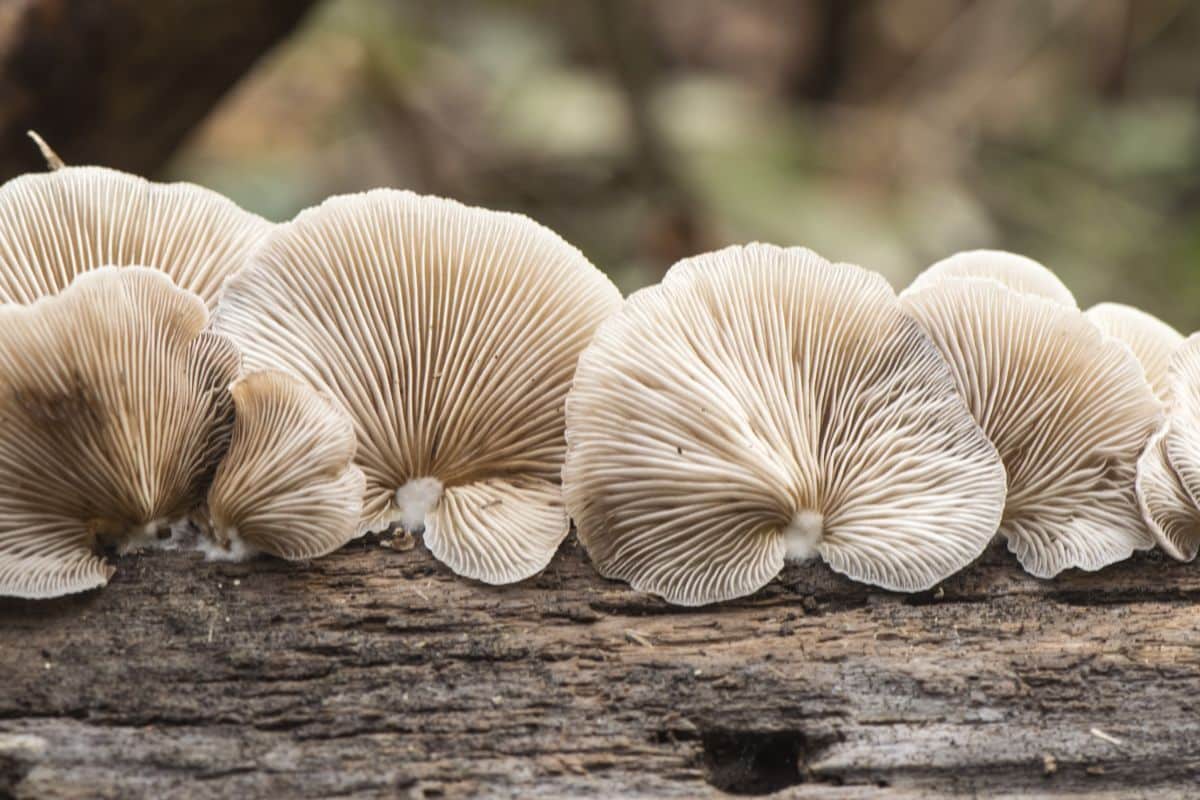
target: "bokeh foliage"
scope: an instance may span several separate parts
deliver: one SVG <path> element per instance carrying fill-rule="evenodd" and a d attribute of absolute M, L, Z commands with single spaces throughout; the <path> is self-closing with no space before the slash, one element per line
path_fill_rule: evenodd
<path fill-rule="evenodd" d="M 810 246 L 829 257 L 880 269 L 899 287 L 929 262 L 960 248 L 999 247 L 1029 254 L 1060 272 L 1084 304 L 1112 298 L 1144 306 L 1186 332 L 1200 325 L 1200 5 L 1182 0 L 810 0 L 441 0 L 324 0 L 299 31 L 262 61 L 170 163 L 168 174 L 209 184 L 271 218 L 282 219 L 332 193 L 391 185 L 529 213 L 565 235 L 627 290 L 656 281 L 674 259 L 727 243 L 757 239 Z"/>

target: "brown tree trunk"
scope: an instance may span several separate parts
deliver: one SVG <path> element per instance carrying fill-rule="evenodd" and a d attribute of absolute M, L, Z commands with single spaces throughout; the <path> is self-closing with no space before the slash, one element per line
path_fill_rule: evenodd
<path fill-rule="evenodd" d="M 22 798 L 111 797 L 548 797 L 581 796 L 697 797 L 785 788 L 787 797 L 911 798 L 965 794 L 1186 797 L 1200 780 L 1200 609 L 1200 570 L 1148 554 L 1096 574 L 1072 574 L 1047 583 L 1023 575 L 1010 556 L 997 550 L 935 592 L 904 597 L 853 585 L 821 567 L 793 568 L 755 598 L 705 609 L 677 609 L 596 576 L 577 545 L 569 542 L 542 576 L 514 587 L 488 587 L 456 578 L 419 548 L 403 553 L 361 542 L 307 567 L 266 560 L 237 565 L 207 564 L 186 553 L 121 558 L 113 583 L 103 590 L 54 602 L 0 601 L 0 793 Z"/>
<path fill-rule="evenodd" d="M 225 93 L 265 51 L 290 32 L 314 0 L 6 0 L 0 8 L 0 181 L 22 172 L 45 169 L 39 153 L 25 137 L 26 129 L 37 129 L 68 163 L 104 165 L 146 174 L 158 168 Z"/>

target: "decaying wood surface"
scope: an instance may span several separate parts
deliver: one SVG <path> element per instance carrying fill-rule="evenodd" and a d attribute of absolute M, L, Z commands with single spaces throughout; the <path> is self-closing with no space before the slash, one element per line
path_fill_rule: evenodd
<path fill-rule="evenodd" d="M 1048 583 L 1025 576 L 1007 554 L 996 551 L 934 592 L 905 597 L 862 588 L 819 568 L 794 568 L 755 598 L 701 610 L 677 609 L 595 576 L 577 544 L 568 543 L 544 575 L 514 587 L 494 588 L 456 579 L 418 547 L 404 553 L 361 541 L 313 565 L 204 563 L 194 554 L 156 553 L 119 559 L 116 579 L 104 590 L 53 602 L 0 601 L 0 793 L 21 797 L 547 797 L 580 796 L 700 797 L 781 789 L 780 796 L 879 798 L 955 795 L 1194 796 L 1200 775 L 1200 569 L 1148 554 L 1096 574 L 1073 574 Z"/>
<path fill-rule="evenodd" d="M 235 82 L 273 45 L 293 29 L 314 0 L 4 0 L 0 5 L 0 177 L 46 169 L 43 159 L 25 137 L 26 129 L 37 129 L 68 163 L 104 165 L 146 174 L 157 169 Z"/>

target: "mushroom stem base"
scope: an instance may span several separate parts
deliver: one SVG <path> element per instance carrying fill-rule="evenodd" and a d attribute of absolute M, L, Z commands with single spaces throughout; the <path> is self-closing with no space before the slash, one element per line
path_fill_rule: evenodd
<path fill-rule="evenodd" d="M 790 523 L 783 531 L 785 546 L 785 559 L 789 561 L 807 561 L 815 558 L 819 555 L 818 546 L 823 535 L 823 515 L 815 511 L 804 509 L 797 512 Z"/>
<path fill-rule="evenodd" d="M 211 537 L 201 536 L 197 542 L 197 549 L 203 553 L 206 561 L 223 561 L 238 562 L 245 561 L 258 554 L 258 550 L 244 539 L 234 526 L 214 528 Z"/>
<path fill-rule="evenodd" d="M 120 537 L 113 540 L 117 554 L 124 555 L 145 550 L 171 550 L 177 547 L 177 527 L 182 523 L 164 518 L 158 518 L 145 523 L 128 528 Z"/>
<path fill-rule="evenodd" d="M 419 532 L 423 531 L 427 514 L 437 507 L 441 499 L 444 487 L 441 481 L 430 476 L 411 479 L 396 490 L 394 500 L 396 508 L 396 520 L 406 531 Z"/>

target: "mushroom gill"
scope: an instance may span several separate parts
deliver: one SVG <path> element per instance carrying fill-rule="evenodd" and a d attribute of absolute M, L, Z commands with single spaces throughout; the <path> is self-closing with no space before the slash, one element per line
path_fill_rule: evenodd
<path fill-rule="evenodd" d="M 394 523 L 424 531 L 424 541 L 434 555 L 459 574 L 491 583 L 514 582 L 542 570 L 568 531 L 558 480 L 564 451 L 562 406 L 578 356 L 599 323 L 621 304 L 618 290 L 575 249 L 545 228 L 522 216 L 467 207 L 452 201 L 391 190 L 332 198 L 273 231 L 245 270 L 227 282 L 214 322 L 243 348 L 250 369 L 282 369 L 335 399 L 352 417 L 357 437 L 356 461 L 366 477 L 362 530 L 381 530 Z"/>
<path fill-rule="evenodd" d="M 62 167 L 51 172 L 22 175 L 0 186 L 0 302 L 28 303 L 66 288 L 77 275 L 104 266 L 146 266 L 164 271 L 179 287 L 197 293 L 211 308 L 224 279 L 242 267 L 248 255 L 273 224 L 241 208 L 216 192 L 188 183 L 155 184 L 140 177 L 99 166 Z"/>
<path fill-rule="evenodd" d="M 924 590 L 975 560 L 996 531 L 1004 501 L 1005 476 L 997 454 L 969 413 L 939 352 L 900 308 L 896 295 L 881 276 L 856 266 L 830 263 L 808 250 L 757 244 L 726 249 L 681 261 L 660 284 L 633 294 L 619 313 L 603 324 L 582 356 L 567 406 L 566 504 L 585 546 L 600 572 L 678 604 L 703 604 L 751 594 L 776 576 L 786 561 L 817 557 L 853 579 L 900 591 Z"/>
<path fill-rule="evenodd" d="M 338 548 L 357 535 L 364 482 L 363 474 L 352 462 L 356 445 L 352 420 L 339 406 L 296 378 L 281 372 L 263 371 L 245 374 L 231 388 L 236 414 L 230 446 L 215 475 L 207 500 L 213 547 L 206 548 L 210 557 L 238 560 L 260 552 L 291 560 L 316 558 Z"/>
<path fill-rule="evenodd" d="M 226 337 L 205 330 L 208 314 L 200 297 L 173 285 L 167 275 L 147 268 L 97 268 L 77 278 L 64 292 L 27 305 L 0 305 L 0 438 L 0 594 L 36 598 L 77 592 L 105 584 L 112 571 L 98 554 L 99 546 L 130 547 L 160 528 L 187 516 L 198 504 L 229 438 L 234 411 L 226 388 L 238 373 L 241 358 Z"/>
<path fill-rule="evenodd" d="M 1135 488 L 1136 464 L 1149 437 L 1160 422 L 1160 405 L 1129 346 L 1102 333 L 1078 308 L 1036 293 L 1020 292 L 991 278 L 948 277 L 933 281 L 918 280 L 902 297 L 902 304 L 941 350 L 971 411 L 1000 454 L 1008 474 L 1008 495 L 1000 530 L 1025 570 L 1039 577 L 1051 577 L 1070 567 L 1094 571 L 1153 545 L 1140 517 Z"/>
<path fill-rule="evenodd" d="M 993 280 L 1018 293 L 1041 297 L 1071 308 L 1077 308 L 1076 300 L 1066 285 L 1051 271 L 1038 262 L 1025 256 L 1005 251 L 981 249 L 956 253 L 937 262 L 920 273 L 901 294 L 902 298 L 932 286 L 944 280 L 960 278 L 977 278 Z"/>
<path fill-rule="evenodd" d="M 1142 366 L 1147 380 L 1161 401 L 1167 403 L 1168 391 L 1168 371 L 1171 357 L 1184 341 L 1184 337 L 1171 326 L 1151 315 L 1134 307 L 1117 303 L 1100 303 L 1087 309 L 1086 316 L 1106 334 L 1126 343 Z"/>

